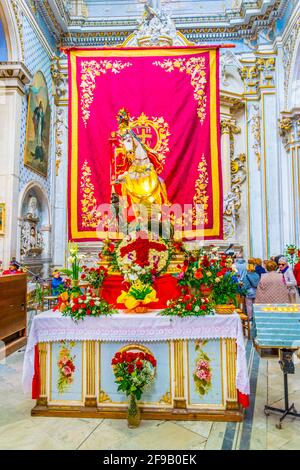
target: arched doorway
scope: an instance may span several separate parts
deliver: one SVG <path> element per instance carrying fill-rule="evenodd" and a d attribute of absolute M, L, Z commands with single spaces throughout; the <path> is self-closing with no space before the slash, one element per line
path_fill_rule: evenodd
<path fill-rule="evenodd" d="M 49 265 L 52 259 L 51 252 L 51 220 L 49 200 L 47 194 L 42 186 L 37 181 L 31 181 L 25 188 L 19 199 L 18 230 L 18 251 L 20 262 L 25 265 L 32 271 L 37 274 L 48 277 L 49 271 Z"/>

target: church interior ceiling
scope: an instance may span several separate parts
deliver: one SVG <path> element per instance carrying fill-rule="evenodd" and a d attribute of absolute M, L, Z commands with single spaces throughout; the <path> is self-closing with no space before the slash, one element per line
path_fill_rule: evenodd
<path fill-rule="evenodd" d="M 81 46 L 121 44 L 139 25 L 145 11 L 145 4 L 157 11 L 162 10 L 170 17 L 177 27 L 189 40 L 197 43 L 213 41 L 242 41 L 246 49 L 252 49 L 254 44 L 263 38 L 265 43 L 272 41 L 276 32 L 276 23 L 278 19 L 283 18 L 297 0 L 153 0 L 25 0 L 35 15 L 40 15 L 46 23 L 59 45 L 68 46 L 76 45 Z"/>

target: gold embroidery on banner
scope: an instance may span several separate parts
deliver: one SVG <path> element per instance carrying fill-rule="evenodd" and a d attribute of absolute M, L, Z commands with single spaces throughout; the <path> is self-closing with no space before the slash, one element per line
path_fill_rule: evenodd
<path fill-rule="evenodd" d="M 207 163 L 206 159 L 204 155 L 202 155 L 201 159 L 198 165 L 199 176 L 195 184 L 195 193 L 193 199 L 194 206 L 193 211 L 193 218 L 196 224 L 208 224 L 208 213 L 207 213 L 209 197 L 207 193 L 207 189 L 209 182 L 209 177 L 207 167 Z M 196 211 L 195 207 L 196 203 L 198 205 L 198 210 Z M 200 211 L 199 209 L 200 205 Z"/>
<path fill-rule="evenodd" d="M 202 125 L 204 121 L 206 116 L 206 111 L 207 97 L 204 90 L 207 82 L 206 75 L 205 67 L 206 67 L 205 61 L 205 57 L 191 57 L 190 59 L 182 58 L 166 59 L 162 61 L 157 61 L 153 62 L 153 65 L 159 66 L 167 72 L 171 72 L 177 69 L 181 72 L 185 72 L 191 76 L 191 84 L 194 89 L 194 97 L 198 104 L 197 111 L 197 115 Z"/>
<path fill-rule="evenodd" d="M 82 172 L 80 185 L 83 195 L 81 201 L 82 223 L 82 227 L 97 227 L 99 222 L 99 217 L 97 213 L 97 201 L 94 195 L 94 186 L 91 180 L 91 170 L 89 166 L 87 161 L 85 161 L 82 167 Z"/>
<path fill-rule="evenodd" d="M 139 138 L 142 140 L 143 144 L 150 145 L 151 147 L 151 141 L 147 143 L 147 138 L 151 139 L 153 134 L 152 131 L 155 131 L 156 141 L 153 150 L 158 154 L 159 158 L 159 168 L 156 172 L 161 173 L 165 164 L 166 155 L 169 151 L 169 136 L 171 135 L 169 131 L 169 125 L 162 116 L 158 117 L 152 117 L 151 119 L 143 112 L 138 118 L 134 118 L 130 124 L 132 129 L 137 128 L 136 132 Z M 151 132 L 147 135 L 147 130 Z M 140 134 L 139 129 L 142 129 Z"/>
<path fill-rule="evenodd" d="M 86 128 L 86 126 L 90 116 L 90 105 L 92 104 L 94 96 L 95 84 L 96 77 L 107 73 L 107 71 L 111 71 L 112 73 L 117 74 L 122 70 L 133 65 L 129 62 L 123 63 L 119 60 L 102 60 L 98 61 L 94 60 L 90 60 L 86 61 L 81 61 L 81 82 L 80 86 L 81 90 L 81 103 L 82 119 Z"/>

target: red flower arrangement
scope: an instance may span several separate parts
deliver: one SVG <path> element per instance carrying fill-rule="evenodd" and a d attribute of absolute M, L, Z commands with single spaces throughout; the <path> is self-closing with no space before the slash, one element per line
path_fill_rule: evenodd
<path fill-rule="evenodd" d="M 63 316 L 69 316 L 75 321 L 77 321 L 85 318 L 85 316 L 91 316 L 108 315 L 116 313 L 112 305 L 108 304 L 105 300 L 97 296 L 93 296 L 90 292 L 86 295 L 78 295 L 70 294 L 67 292 L 63 292 L 59 297 L 58 303 L 53 310 L 59 310 Z"/>
<path fill-rule="evenodd" d="M 184 317 L 191 316 L 196 316 L 213 315 L 213 309 L 211 304 L 208 298 L 204 297 L 196 296 L 189 294 L 185 294 L 177 299 L 167 301 L 167 308 L 160 313 L 163 315 Z"/>
<path fill-rule="evenodd" d="M 153 382 L 155 374 L 155 370 L 157 362 L 153 355 L 141 351 L 137 352 L 129 351 L 125 351 L 121 352 L 117 352 L 112 360 L 112 366 L 115 377 L 115 381 L 118 385 L 118 391 L 124 391 L 127 396 L 134 395 L 137 400 L 141 398 L 143 391 Z"/>
<path fill-rule="evenodd" d="M 104 266 L 99 266 L 101 267 L 93 268 L 83 267 L 83 272 L 81 275 L 81 279 L 87 282 L 93 288 L 100 288 L 102 285 L 106 276 L 108 271 Z"/>
<path fill-rule="evenodd" d="M 225 304 L 228 302 L 235 302 L 236 296 L 239 292 L 240 286 L 238 279 L 232 268 L 232 259 L 223 253 L 219 253 L 217 248 L 213 247 L 209 253 L 204 253 L 203 250 L 195 250 L 191 253 L 185 251 L 185 259 L 182 267 L 180 265 L 180 273 L 176 275 L 178 280 L 178 284 L 182 286 L 184 291 L 193 288 L 200 295 L 209 296 L 214 304 Z"/>

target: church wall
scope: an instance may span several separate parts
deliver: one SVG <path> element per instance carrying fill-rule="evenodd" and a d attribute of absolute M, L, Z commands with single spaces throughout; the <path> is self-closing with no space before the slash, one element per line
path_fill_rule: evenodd
<path fill-rule="evenodd" d="M 262 96 L 263 122 L 263 144 L 264 176 L 264 188 L 266 229 L 266 237 L 264 255 L 267 258 L 281 251 L 282 243 L 280 231 L 280 224 L 281 206 L 280 202 L 281 196 L 281 192 L 279 184 L 279 161 L 277 120 L 276 103 L 276 96 L 274 92 L 269 93 L 264 93 Z"/>
<path fill-rule="evenodd" d="M 54 134 L 53 129 L 55 108 L 54 110 L 54 100 L 52 95 L 51 60 L 49 56 L 49 51 L 46 51 L 44 47 L 29 21 L 25 16 L 23 22 L 23 28 L 25 51 L 25 63 L 33 77 L 37 71 L 41 71 L 45 78 L 47 84 L 51 115 L 50 126 L 50 134 L 48 155 L 48 173 L 46 178 L 40 175 L 24 165 L 24 153 L 26 137 L 27 114 L 28 108 L 28 96 L 23 96 L 22 107 L 21 130 L 20 161 L 19 159 L 20 177 L 20 182 L 19 187 L 20 197 L 24 190 L 30 183 L 35 182 L 44 188 L 50 202 L 51 214 L 48 215 L 48 224 L 41 226 L 45 246 L 42 254 L 35 259 L 29 259 L 25 264 L 41 266 L 41 258 L 46 267 L 51 263 L 52 251 L 52 228 L 49 223 L 50 216 L 52 216 L 52 203 L 54 188 L 54 151 Z M 20 238 L 21 230 L 20 226 L 21 222 L 19 219 L 18 242 L 18 257 L 20 252 Z M 44 274 L 47 275 L 47 269 L 44 269 Z M 44 214 L 40 214 L 40 218 L 44 218 Z M 45 31 L 45 24 L 42 30 Z"/>
<path fill-rule="evenodd" d="M 300 148 L 300 75 L 299 71 L 300 53 L 300 3 L 297 1 L 294 11 L 284 29 L 281 36 L 276 40 L 276 46 L 278 50 L 277 91 L 278 144 L 280 149 L 279 175 L 281 182 L 281 192 L 282 196 L 281 203 L 281 218 L 283 245 L 293 243 L 300 247 L 300 235 L 299 231 L 300 225 L 300 188 L 299 184 L 300 180 L 299 166 Z"/>
<path fill-rule="evenodd" d="M 3 65 L 0 83 L 1 98 L 0 113 L 2 126 L 0 132 L 0 137 L 2 156 L 0 155 L 1 202 L 5 201 L 6 215 L 5 234 L 0 237 L 0 259 L 6 267 L 12 255 L 20 260 L 20 242 L 21 220 L 18 208 L 25 189 L 29 185 L 33 183 L 44 188 L 47 200 L 52 200 L 53 157 L 54 150 L 53 141 L 53 124 L 54 106 L 50 68 L 52 58 L 54 54 L 51 50 L 51 35 L 49 31 L 45 38 L 46 27 L 43 23 L 43 31 L 32 16 L 23 1 L 18 2 L 5 0 L 1 5 L 2 13 L 7 24 L 5 31 L 6 41 L 9 46 L 9 53 L 6 59 L 13 61 Z M 26 134 L 27 108 L 29 88 L 35 73 L 40 70 L 44 74 L 47 85 L 51 111 L 48 175 L 44 178 L 24 165 L 24 153 Z M 51 256 L 51 228 L 49 224 L 51 214 L 47 214 L 48 223 L 44 227 L 46 244 L 42 256 L 48 263 Z M 45 219 L 44 214 L 41 214 L 41 219 Z M 40 207 L 47 207 L 43 203 Z"/>

